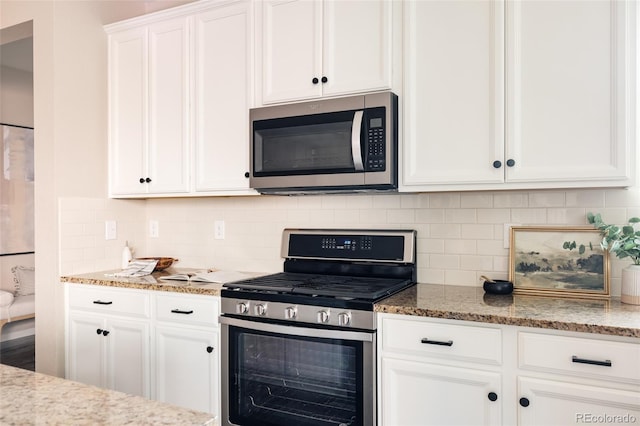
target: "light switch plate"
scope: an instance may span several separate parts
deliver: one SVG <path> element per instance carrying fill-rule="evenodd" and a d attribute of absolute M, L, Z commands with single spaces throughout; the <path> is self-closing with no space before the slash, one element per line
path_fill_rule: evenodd
<path fill-rule="evenodd" d="M 115 220 L 106 220 L 105 223 L 105 240 L 115 240 L 117 237 L 117 225 Z"/>

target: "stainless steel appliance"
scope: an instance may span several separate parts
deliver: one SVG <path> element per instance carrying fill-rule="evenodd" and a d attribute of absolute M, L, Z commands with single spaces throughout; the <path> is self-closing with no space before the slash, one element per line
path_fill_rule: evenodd
<path fill-rule="evenodd" d="M 412 230 L 308 230 L 284 229 L 281 254 L 285 259 L 283 272 L 256 278 L 225 284 L 221 293 L 222 305 L 220 321 L 222 329 L 222 425 L 370 426 L 376 424 L 376 323 L 373 308 L 376 302 L 414 284 L 416 275 L 416 232 Z"/>
<path fill-rule="evenodd" d="M 250 146 L 251 158 L 250 186 L 264 193 L 346 192 L 361 190 L 397 190 L 397 163 L 398 129 L 397 96 L 389 91 L 369 94 L 324 100 L 251 109 L 250 114 L 251 135 Z"/>

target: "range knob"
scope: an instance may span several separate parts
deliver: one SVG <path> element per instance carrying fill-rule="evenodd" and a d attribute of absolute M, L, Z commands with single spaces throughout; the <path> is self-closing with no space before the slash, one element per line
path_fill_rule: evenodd
<path fill-rule="evenodd" d="M 291 320 L 295 319 L 297 315 L 297 311 L 296 307 L 286 307 L 284 311 L 284 315 L 285 319 Z"/>
<path fill-rule="evenodd" d="M 255 304 L 254 311 L 255 315 L 260 316 L 265 316 L 267 311 L 267 308 L 265 304 L 257 304 L 256 306 Z"/>
<path fill-rule="evenodd" d="M 248 303 L 242 302 L 240 302 L 236 304 L 236 313 L 239 314 L 247 314 L 249 311 L 249 307 Z"/>
<path fill-rule="evenodd" d="M 329 311 L 327 310 L 322 310 L 317 312 L 317 322 L 322 323 L 328 323 L 329 321 Z"/>
<path fill-rule="evenodd" d="M 351 313 L 347 312 L 343 312 L 339 314 L 338 315 L 338 324 L 341 326 L 346 326 L 350 325 L 351 321 Z"/>

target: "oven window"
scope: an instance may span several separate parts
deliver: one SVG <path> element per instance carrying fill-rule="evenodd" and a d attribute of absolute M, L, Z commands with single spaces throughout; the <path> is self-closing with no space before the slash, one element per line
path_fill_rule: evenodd
<path fill-rule="evenodd" d="M 297 425 L 301 426 L 322 425 L 362 425 L 362 361 L 362 342 L 334 339 L 326 339 L 294 336 L 250 330 L 236 327 L 229 327 L 229 418 L 232 424 L 247 425 Z"/>

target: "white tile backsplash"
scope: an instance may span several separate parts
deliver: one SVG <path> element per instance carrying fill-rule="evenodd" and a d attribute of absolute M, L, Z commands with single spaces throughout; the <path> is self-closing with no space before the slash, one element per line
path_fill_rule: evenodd
<path fill-rule="evenodd" d="M 350 195 L 217 197 L 190 199 L 112 200 L 76 198 L 60 199 L 60 232 L 61 272 L 67 274 L 119 268 L 122 249 L 127 239 L 135 251 L 133 256 L 171 256 L 179 259 L 178 267 L 214 267 L 275 273 L 283 268 L 280 254 L 281 234 L 284 227 L 407 228 L 416 229 L 418 233 L 418 278 L 420 282 L 453 285 L 482 285 L 478 277 L 483 274 L 499 278 L 508 278 L 509 250 L 503 244 L 504 224 L 567 226 L 586 225 L 586 212 L 601 213 L 605 221 L 623 224 L 631 215 L 640 215 L 640 193 L 636 190 L 570 189 L 572 190 L 398 194 L 360 194 Z M 610 272 L 612 294 L 619 295 L 621 269 L 629 263 L 612 257 Z M 104 240 L 104 219 L 117 220 L 118 235 L 116 240 Z M 225 220 L 225 240 L 214 239 L 213 224 L 215 220 Z M 151 218 L 159 222 L 160 238 L 148 238 L 148 222 Z"/>

